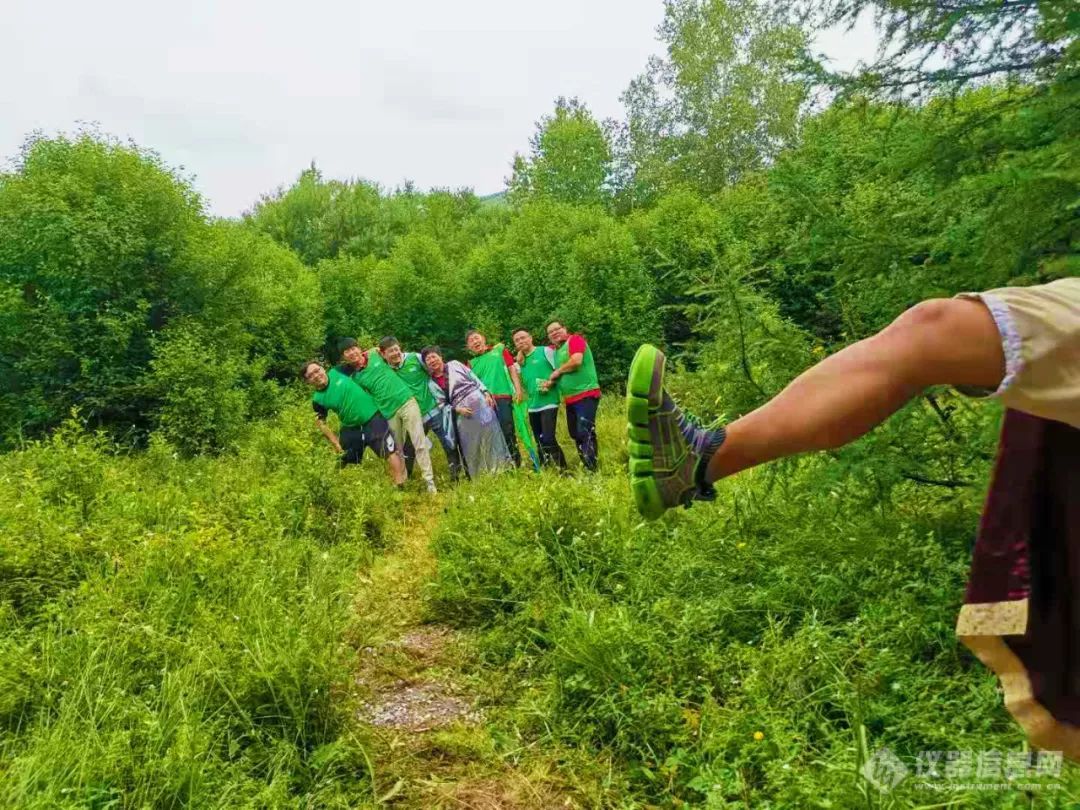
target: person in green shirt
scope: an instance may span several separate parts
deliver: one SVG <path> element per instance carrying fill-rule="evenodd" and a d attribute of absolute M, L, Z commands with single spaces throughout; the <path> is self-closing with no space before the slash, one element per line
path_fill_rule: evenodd
<path fill-rule="evenodd" d="M 571 334 L 560 321 L 556 320 L 548 324 L 546 331 L 551 344 L 555 349 L 554 369 L 547 383 L 541 383 L 541 391 L 556 389 L 566 409 L 568 431 L 574 440 L 585 469 L 595 471 L 598 465 L 598 444 L 596 430 L 596 416 L 601 394 L 596 370 L 591 349 L 581 334 Z"/>
<path fill-rule="evenodd" d="M 518 328 L 512 334 L 523 387 L 525 391 L 529 422 L 540 449 L 541 462 L 548 465 L 555 464 L 561 469 L 566 469 L 566 458 L 556 438 L 557 421 L 559 409 L 559 397 L 556 390 L 541 391 L 539 383 L 547 381 L 555 367 L 555 351 L 551 346 L 537 347 L 528 329 Z"/>
<path fill-rule="evenodd" d="M 335 368 L 347 375 L 372 396 L 381 412 L 385 415 L 392 431 L 400 442 L 404 436 L 410 438 L 415 449 L 417 462 L 429 493 L 433 494 L 437 492 L 423 420 L 418 403 L 411 390 L 389 366 L 376 350 L 361 351 L 355 339 L 347 338 L 340 343 L 342 362 Z"/>
<path fill-rule="evenodd" d="M 452 409 L 447 405 L 439 406 L 430 389 L 430 379 L 428 371 L 419 353 L 403 351 L 396 337 L 386 336 L 379 341 L 379 353 L 390 367 L 411 390 L 419 405 L 425 431 L 434 433 L 445 451 L 451 480 L 458 481 L 462 471 L 462 461 L 454 429 Z M 407 471 L 411 472 L 416 453 L 410 438 L 406 439 L 403 450 Z"/>
<path fill-rule="evenodd" d="M 343 465 L 361 462 L 366 447 L 387 461 L 393 483 L 400 488 L 406 480 L 405 465 L 388 422 L 380 412 L 373 398 L 346 375 L 333 368 L 328 373 L 318 361 L 307 361 L 300 369 L 301 378 L 314 389 L 311 399 L 319 429 L 339 454 Z M 341 425 L 339 434 L 335 434 L 326 422 L 330 411 L 337 413 Z"/>
<path fill-rule="evenodd" d="M 493 397 L 500 427 L 515 466 L 521 466 L 521 459 L 513 418 L 513 401 L 522 402 L 526 399 L 521 383 L 520 373 L 513 356 L 501 342 L 489 347 L 484 334 L 474 329 L 466 333 L 466 347 L 474 356 L 469 362 L 469 366 Z"/>

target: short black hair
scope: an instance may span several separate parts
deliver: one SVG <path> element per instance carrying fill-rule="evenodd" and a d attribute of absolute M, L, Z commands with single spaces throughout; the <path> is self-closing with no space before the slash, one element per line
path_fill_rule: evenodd
<path fill-rule="evenodd" d="M 551 319 L 547 324 L 545 328 L 545 332 L 549 329 L 552 324 L 557 324 L 565 328 L 565 324 L 559 319 Z"/>
<path fill-rule="evenodd" d="M 511 339 L 519 332 L 525 332 L 531 336 L 531 331 L 523 326 L 512 330 L 511 333 Z"/>
<path fill-rule="evenodd" d="M 338 350 L 339 354 L 343 354 L 347 349 L 358 346 L 357 341 L 353 338 L 342 338 L 338 343 Z"/>
<path fill-rule="evenodd" d="M 321 368 L 321 362 L 315 359 L 309 359 L 302 364 L 299 369 L 299 375 L 301 379 L 306 381 L 306 373 L 309 367 L 313 364 L 320 365 Z"/>
<path fill-rule="evenodd" d="M 438 356 L 443 357 L 442 349 L 436 345 L 430 345 L 423 348 L 420 353 L 422 362 L 426 362 L 427 355 L 434 353 L 440 355 Z"/>
<path fill-rule="evenodd" d="M 378 347 L 380 350 L 384 350 L 396 345 L 401 345 L 396 337 L 388 335 L 383 337 L 379 342 Z"/>
<path fill-rule="evenodd" d="M 465 338 L 466 342 L 472 335 L 477 334 L 484 335 L 479 330 L 475 328 L 470 328 L 466 333 Z"/>

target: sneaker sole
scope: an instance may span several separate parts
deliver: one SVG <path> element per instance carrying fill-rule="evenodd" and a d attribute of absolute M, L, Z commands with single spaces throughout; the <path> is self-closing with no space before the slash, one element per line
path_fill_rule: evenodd
<path fill-rule="evenodd" d="M 648 425 L 649 411 L 660 406 L 664 370 L 666 358 L 656 347 L 646 344 L 638 349 L 631 364 L 627 382 L 627 417 L 629 441 L 629 465 L 631 490 L 638 510 L 646 519 L 656 519 L 666 511 L 653 475 L 653 450 Z"/>

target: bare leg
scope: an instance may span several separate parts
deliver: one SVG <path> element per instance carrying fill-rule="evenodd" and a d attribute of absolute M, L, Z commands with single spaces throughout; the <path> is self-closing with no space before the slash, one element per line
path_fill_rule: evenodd
<path fill-rule="evenodd" d="M 407 479 L 407 473 L 404 458 L 400 452 L 396 451 L 387 456 L 387 460 L 393 484 L 397 486 L 403 485 Z"/>
<path fill-rule="evenodd" d="M 1000 335 L 989 311 L 980 301 L 961 299 L 938 299 L 921 303 L 905 313 L 880 333 L 850 346 L 805 371 L 768 403 L 727 426 L 727 439 L 709 462 L 707 477 L 710 482 L 764 462 L 804 452 L 836 448 L 861 437 L 930 385 L 943 384 L 996 388 L 1004 376 L 1005 364 Z"/>

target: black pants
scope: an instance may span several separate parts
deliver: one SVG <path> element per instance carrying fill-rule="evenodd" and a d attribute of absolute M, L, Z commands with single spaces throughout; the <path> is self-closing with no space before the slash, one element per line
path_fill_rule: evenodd
<path fill-rule="evenodd" d="M 361 463 L 366 446 L 364 432 L 361 426 L 342 428 L 339 433 L 339 442 L 344 452 L 340 457 L 340 462 L 342 466 Z"/>
<path fill-rule="evenodd" d="M 514 425 L 513 409 L 512 400 L 498 397 L 495 401 L 498 420 L 505 442 L 516 467 L 521 467 L 521 458 Z"/>
<path fill-rule="evenodd" d="M 566 469 L 566 461 L 565 456 L 556 438 L 558 407 L 554 407 L 539 411 L 529 411 L 530 426 L 538 444 L 541 463 L 545 465 L 555 464 L 561 469 Z"/>
<path fill-rule="evenodd" d="M 598 463 L 598 444 L 595 426 L 597 409 L 599 402 L 599 397 L 588 397 L 571 404 L 567 404 L 566 408 L 569 434 L 574 440 L 584 466 L 588 471 L 596 471 Z"/>

